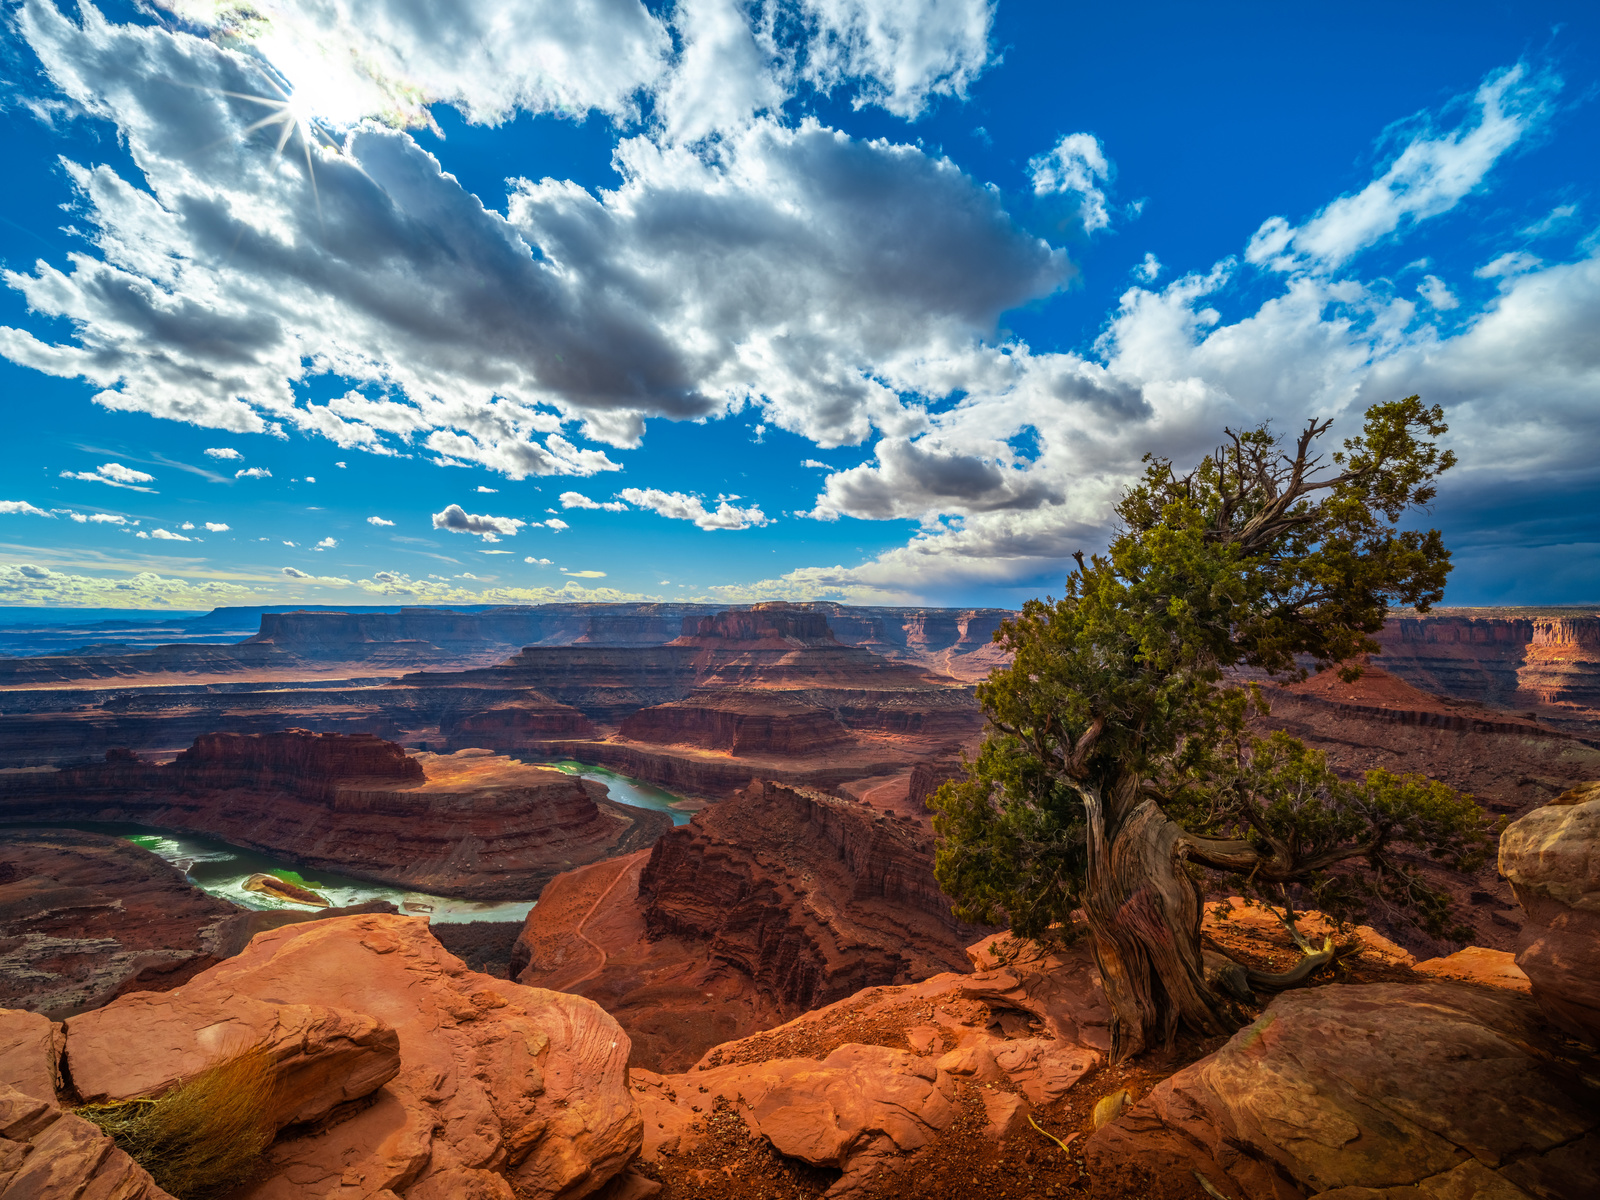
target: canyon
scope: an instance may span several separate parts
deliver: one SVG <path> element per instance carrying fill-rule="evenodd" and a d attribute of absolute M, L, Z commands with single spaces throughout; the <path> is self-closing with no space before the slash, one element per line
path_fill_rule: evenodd
<path fill-rule="evenodd" d="M 671 822 L 665 814 L 611 803 L 602 788 L 554 770 L 531 766 L 487 753 L 409 756 L 400 746 L 375 737 L 292 730 L 273 734 L 207 733 L 169 762 L 147 762 L 128 750 L 111 750 L 99 765 L 0 773 L 0 810 L 6 821 L 38 824 L 120 822 L 209 834 L 238 846 L 286 855 L 302 863 L 423 892 L 482 900 L 532 898 L 552 876 L 572 866 L 649 845 Z"/>

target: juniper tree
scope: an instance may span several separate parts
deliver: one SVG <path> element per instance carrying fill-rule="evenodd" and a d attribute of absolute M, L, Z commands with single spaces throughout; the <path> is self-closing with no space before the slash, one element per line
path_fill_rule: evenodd
<path fill-rule="evenodd" d="M 1118 531 L 1104 555 L 1077 558 L 1062 600 L 1031 601 L 994 636 L 1013 658 L 977 688 L 990 730 L 964 781 L 945 784 L 934 798 L 938 880 L 965 919 L 1004 924 L 1028 938 L 1061 935 L 1081 909 L 1113 1011 L 1113 1053 L 1119 1059 L 1173 1033 L 1179 1021 L 1206 1035 L 1231 1027 L 1233 1006 L 1206 982 L 1200 939 L 1203 867 L 1224 873 L 1233 887 L 1286 899 L 1298 891 L 1335 916 L 1352 916 L 1373 900 L 1399 907 L 1436 935 L 1449 932 L 1449 898 L 1415 869 L 1418 854 L 1469 867 L 1484 853 L 1484 818 L 1475 803 L 1430 780 L 1375 771 L 1356 783 L 1337 778 L 1320 755 L 1284 734 L 1256 738 L 1245 721 L 1263 693 L 1248 678 L 1297 676 L 1336 665 L 1353 681 L 1392 604 L 1424 610 L 1441 598 L 1450 560 L 1438 531 L 1401 530 L 1402 517 L 1434 499 L 1434 481 L 1455 459 L 1434 441 L 1446 431 L 1441 410 L 1412 397 L 1368 409 L 1363 431 L 1325 459 L 1317 451 L 1332 422 L 1315 419 L 1287 446 L 1266 426 L 1234 433 L 1192 470 L 1179 475 L 1167 459 L 1147 455 L 1143 477 L 1117 504 Z"/>

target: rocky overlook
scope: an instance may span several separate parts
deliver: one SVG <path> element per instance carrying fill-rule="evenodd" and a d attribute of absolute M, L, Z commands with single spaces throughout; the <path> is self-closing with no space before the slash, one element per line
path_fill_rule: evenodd
<path fill-rule="evenodd" d="M 122 821 L 209 834 L 245 847 L 287 855 L 298 861 L 416 890 L 476 899 L 531 899 L 549 878 L 570 866 L 647 845 L 671 822 L 665 815 L 614 804 L 574 777 L 486 754 L 414 757 L 376 737 L 289 731 L 270 735 L 209 734 L 169 763 L 146 762 L 129 752 L 112 753 L 103 764 L 56 771 L 12 772 L 0 777 L 0 812 L 7 821 L 64 822 Z"/>

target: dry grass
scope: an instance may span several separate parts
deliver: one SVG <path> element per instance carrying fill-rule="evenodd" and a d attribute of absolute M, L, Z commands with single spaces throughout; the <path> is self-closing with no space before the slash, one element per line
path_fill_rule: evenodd
<path fill-rule="evenodd" d="M 97 1125 L 153 1176 L 156 1183 L 179 1200 L 207 1200 L 235 1188 L 253 1175 L 276 1132 L 273 1120 L 275 1083 L 271 1056 L 260 1048 L 219 1061 L 201 1073 L 157 1096 L 80 1107 L 77 1114 Z"/>

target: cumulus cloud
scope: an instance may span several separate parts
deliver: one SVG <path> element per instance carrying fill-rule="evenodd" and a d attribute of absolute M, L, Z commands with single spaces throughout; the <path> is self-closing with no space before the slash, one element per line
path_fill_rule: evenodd
<path fill-rule="evenodd" d="M 205 522 L 205 528 L 211 532 L 226 532 L 230 530 L 230 526 L 226 523 L 218 522 Z"/>
<path fill-rule="evenodd" d="M 432 516 L 432 528 L 476 535 L 488 542 L 497 542 L 501 536 L 513 536 L 528 523 L 520 519 L 467 513 L 458 505 L 452 504 Z"/>
<path fill-rule="evenodd" d="M 259 467 L 253 467 L 240 470 L 235 473 L 235 479 L 240 478 L 259 479 L 272 477 L 270 469 Z"/>
<path fill-rule="evenodd" d="M 64 478 L 103 483 L 112 486 L 148 493 L 152 493 L 156 490 L 142 485 L 154 481 L 154 476 L 115 462 L 108 462 L 98 466 L 93 472 L 82 472 L 62 471 L 59 475 Z"/>
<path fill-rule="evenodd" d="M 559 500 L 565 510 L 574 508 L 592 510 L 619 511 L 628 511 L 628 505 L 622 501 L 598 502 L 573 490 L 561 493 Z"/>
<path fill-rule="evenodd" d="M 554 530 L 559 532 L 570 528 L 569 524 L 557 518 L 553 517 L 542 523 L 544 527 Z M 533 525 L 539 525 L 540 523 L 534 521 Z"/>
<path fill-rule="evenodd" d="M 523 559 L 524 563 L 532 565 L 543 566 L 552 565 L 552 560 L 545 558 L 539 558 L 530 556 Z"/>
<path fill-rule="evenodd" d="M 716 509 L 708 511 L 702 498 L 684 493 L 650 489 L 628 488 L 618 494 L 629 503 L 653 511 L 659 515 L 671 519 L 688 520 L 704 530 L 738 530 L 770 523 L 759 506 L 737 507 L 726 500 L 719 503 Z"/>
<path fill-rule="evenodd" d="M 1300 227 L 1281 217 L 1270 218 L 1254 234 L 1244 254 L 1249 262 L 1285 272 L 1333 269 L 1408 223 L 1415 223 L 1446 213 L 1481 184 L 1494 164 L 1550 113 L 1550 97 L 1560 81 L 1519 64 L 1486 77 L 1472 98 L 1473 120 L 1450 131 L 1438 131 L 1428 118 L 1381 175 L 1359 192 L 1333 201 Z"/>
<path fill-rule="evenodd" d="M 1080 199 L 1079 215 L 1084 230 L 1091 233 L 1108 226 L 1111 220 L 1106 196 L 1101 186 L 1110 180 L 1111 166 L 1099 140 L 1091 133 L 1074 133 L 1062 137 L 1050 151 L 1030 158 L 1028 166 L 1035 195 L 1074 194 Z"/>
<path fill-rule="evenodd" d="M 86 111 L 115 121 L 150 190 L 135 187 L 108 166 L 67 168 L 94 236 L 94 253 L 4 277 L 41 316 L 71 321 L 76 340 L 52 345 L 23 330 L 0 330 L 0 353 L 45 372 L 90 380 L 101 404 L 239 432 L 298 429 L 367 451 L 395 453 L 414 445 L 444 463 L 481 465 L 508 475 L 593 475 L 619 465 L 575 436 L 622 447 L 638 443 L 645 417 L 699 418 L 758 402 L 768 423 L 835 445 L 915 429 L 923 413 L 879 381 L 884 363 L 940 355 L 991 334 L 1000 312 L 1052 291 L 1070 272 L 1065 256 L 1011 221 L 997 193 L 916 146 L 853 139 L 815 122 L 756 118 L 695 147 L 638 135 L 617 146 L 618 187 L 594 194 L 562 180 L 516 181 L 503 214 L 487 210 L 403 131 L 359 124 L 334 150 L 314 150 L 315 193 L 301 155 L 275 155 L 273 130 L 244 134 L 262 109 L 230 95 L 262 91 L 261 73 L 246 56 L 165 28 L 71 22 L 43 0 L 30 0 L 17 23 L 53 83 Z M 843 30 L 837 50 L 877 62 L 875 45 L 915 49 L 923 27 L 988 29 L 989 5 L 817 2 L 814 28 Z M 942 88 L 958 91 L 983 59 L 981 36 L 939 69 L 935 53 L 881 96 L 908 112 Z M 296 401 L 310 362 L 362 388 L 322 405 Z"/>
<path fill-rule="evenodd" d="M 1416 290 L 1433 309 L 1443 312 L 1458 307 L 1460 302 L 1445 282 L 1435 275 L 1429 274 L 1424 276 L 1424 281 Z"/>
<path fill-rule="evenodd" d="M 22 514 L 53 518 L 54 514 L 46 510 L 37 507 L 25 501 L 9 500 L 0 502 L 0 514 Z"/>
<path fill-rule="evenodd" d="M 475 490 L 480 494 L 497 494 L 498 489 L 489 487 L 480 484 Z"/>
<path fill-rule="evenodd" d="M 241 461 L 244 456 L 236 449 L 224 447 L 217 447 L 204 449 L 205 455 L 218 460 Z"/>
<path fill-rule="evenodd" d="M 58 509 L 53 511 L 67 516 L 76 523 L 114 524 L 119 526 L 130 525 L 137 525 L 138 521 L 131 521 L 125 516 L 118 514 L 100 513 L 88 514 L 68 509 Z M 5 511 L 3 504 L 0 504 L 0 512 Z"/>
<path fill-rule="evenodd" d="M 390 527 L 395 526 L 395 522 L 378 516 L 370 516 L 365 520 L 373 526 Z"/>
<path fill-rule="evenodd" d="M 148 537 L 156 540 L 188 542 L 194 540 L 184 535 L 167 530 L 163 528 L 156 528 L 149 531 Z M 146 536 L 142 531 L 138 536 L 142 537 Z"/>
<path fill-rule="evenodd" d="M 339 544 L 339 540 L 331 536 L 327 536 L 317 542 L 313 548 L 316 551 L 323 551 L 336 548 Z"/>

